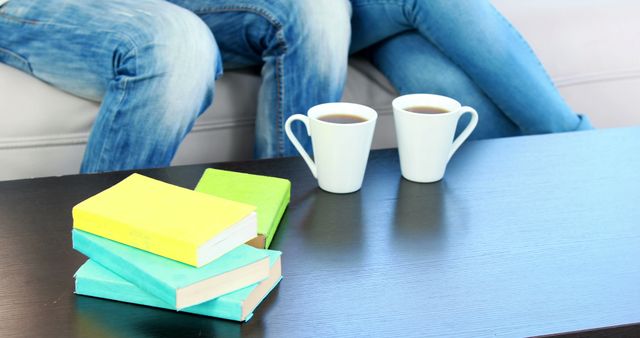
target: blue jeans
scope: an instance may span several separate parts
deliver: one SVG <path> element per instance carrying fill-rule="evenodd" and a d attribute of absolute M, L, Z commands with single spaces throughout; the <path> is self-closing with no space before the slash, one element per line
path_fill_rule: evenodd
<path fill-rule="evenodd" d="M 80 172 L 94 172 L 164 166 L 169 164 L 178 146 L 197 118 L 211 102 L 215 77 L 221 73 L 221 60 L 212 34 L 202 22 L 190 12 L 163 1 L 151 0 L 69 1 L 11 0 L 0 9 L 0 61 L 16 67 L 67 92 L 102 103 L 90 135 Z"/>
<path fill-rule="evenodd" d="M 350 3 L 346 0 L 167 0 L 191 11 L 200 17 L 212 31 L 220 47 L 225 69 L 262 65 L 262 84 L 259 91 L 257 112 L 255 154 L 257 158 L 292 156 L 299 154 L 285 136 L 284 127 L 287 118 L 294 114 L 305 114 L 311 106 L 321 103 L 339 101 L 345 84 L 350 36 Z M 310 140 L 302 124 L 293 124 L 292 129 L 305 148 L 311 151 Z"/>
<path fill-rule="evenodd" d="M 574 113 L 560 95 L 529 46 L 510 24 L 487 0 L 352 0 L 352 52 L 363 51 L 388 78 L 401 94 L 416 93 L 434 93 L 453 97 L 463 104 L 475 107 L 480 116 L 478 125 L 470 138 L 474 139 L 580 130 L 592 128 L 587 118 Z"/>
<path fill-rule="evenodd" d="M 87 144 L 81 169 L 83 173 L 168 166 L 179 145 L 198 117 L 212 102 L 214 81 L 222 72 L 222 60 L 227 67 L 262 66 L 263 82 L 260 89 L 256 127 L 256 156 L 263 157 L 292 155 L 296 152 L 284 137 L 283 126 L 287 117 L 296 113 L 304 113 L 313 104 L 339 100 L 344 85 L 350 31 L 349 22 L 349 4 L 347 0 L 333 0 L 316 3 L 312 0 L 250 1 L 215 0 L 186 1 L 140 0 L 111 0 L 107 1 L 69 0 L 63 2 L 39 0 L 12 0 L 0 8 L 0 61 L 18 68 L 67 92 L 102 103 Z M 302 141 L 306 133 L 297 129 Z"/>

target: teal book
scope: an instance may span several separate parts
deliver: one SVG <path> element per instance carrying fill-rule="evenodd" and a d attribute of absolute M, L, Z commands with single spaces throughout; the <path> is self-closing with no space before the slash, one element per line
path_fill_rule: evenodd
<path fill-rule="evenodd" d="M 261 282 L 250 286 L 224 295 L 212 300 L 183 309 L 180 311 L 207 316 L 238 321 L 248 321 L 252 316 L 254 310 L 279 282 L 282 278 L 281 271 L 281 252 L 264 250 L 269 257 L 270 270 L 268 278 Z M 175 310 L 172 306 L 153 296 L 93 261 L 89 259 L 75 274 L 75 294 L 97 297 L 136 304 Z"/>
<path fill-rule="evenodd" d="M 285 179 L 260 175 L 256 175 L 210 168 L 205 170 L 196 187 L 196 191 L 244 204 L 256 206 L 258 237 L 246 243 L 259 248 L 268 248 L 272 240 L 290 200 L 291 182 Z"/>
<path fill-rule="evenodd" d="M 156 297 L 175 308 L 180 309 L 202 303 L 220 296 L 257 283 L 267 278 L 269 274 L 269 257 L 265 252 L 247 245 L 242 245 L 203 267 L 198 268 L 182 263 L 79 230 L 73 229 L 72 234 L 73 248 L 113 272 L 150 294 Z"/>

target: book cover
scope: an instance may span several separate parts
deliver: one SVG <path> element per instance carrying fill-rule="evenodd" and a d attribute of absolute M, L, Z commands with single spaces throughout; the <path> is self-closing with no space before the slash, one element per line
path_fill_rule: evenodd
<path fill-rule="evenodd" d="M 227 199 L 256 206 L 258 221 L 258 237 L 247 243 L 260 248 L 268 248 L 271 242 L 285 210 L 290 200 L 290 193 L 291 185 L 290 181 L 280 178 L 207 168 L 194 190 Z"/>
<path fill-rule="evenodd" d="M 196 192 L 137 174 L 132 174 L 121 182 L 76 205 L 73 209 L 73 228 L 97 235 L 194 266 L 204 265 L 257 235 L 257 223 L 254 206 L 218 197 Z"/>
<path fill-rule="evenodd" d="M 281 279 L 281 265 L 280 258 L 282 254 L 278 251 L 265 251 L 269 258 L 270 270 L 268 278 L 261 282 L 221 296 L 215 299 L 183 309 L 180 311 L 213 317 L 239 321 L 248 321 L 251 317 L 254 310 L 278 283 Z M 79 268 L 75 275 L 75 293 L 78 294 L 155 307 L 176 310 L 172 306 L 153 296 L 95 262 L 90 259 Z"/>
<path fill-rule="evenodd" d="M 177 309 L 183 308 L 201 303 L 259 282 L 267 278 L 269 274 L 269 257 L 265 252 L 247 245 L 242 245 L 207 265 L 197 268 L 113 241 L 75 229 L 72 232 L 73 248 L 146 292 L 151 294 Z"/>

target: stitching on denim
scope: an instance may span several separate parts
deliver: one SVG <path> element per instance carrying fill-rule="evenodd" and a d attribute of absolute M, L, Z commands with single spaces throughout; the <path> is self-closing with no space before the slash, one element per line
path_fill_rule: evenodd
<path fill-rule="evenodd" d="M 52 26 L 62 28 L 79 28 L 80 26 L 69 25 L 48 21 L 37 20 L 31 19 L 27 19 L 19 17 L 0 11 L 0 19 L 5 19 L 8 21 L 12 21 L 18 23 L 35 26 L 35 25 L 48 26 Z"/>
<path fill-rule="evenodd" d="M 6 19 L 6 20 L 29 25 L 36 25 L 53 26 L 63 28 L 79 28 L 79 26 L 70 25 L 53 22 L 51 18 L 47 21 L 32 19 L 28 19 L 16 16 L 6 12 L 4 9 L 6 9 L 6 4 L 0 7 L 0 19 Z"/>
<path fill-rule="evenodd" d="M 110 134 L 113 129 L 114 122 L 119 112 L 125 101 L 128 96 L 127 88 L 129 82 L 127 77 L 124 77 L 122 80 L 120 99 L 119 97 L 117 104 L 113 106 L 115 112 L 111 116 L 109 123 L 109 130 Z M 138 64 L 138 52 L 137 46 L 129 37 L 125 35 L 120 35 L 126 38 L 127 42 L 131 44 L 131 48 L 129 52 L 124 55 L 123 58 L 126 58 L 128 55 L 133 54 L 134 64 L 134 74 L 138 74 L 139 69 Z M 98 157 L 98 161 L 100 164 L 101 169 L 106 161 L 105 154 L 108 143 L 105 143 L 101 148 Z M 112 68 L 114 81 L 117 75 L 116 72 L 116 67 L 113 67 Z"/>
<path fill-rule="evenodd" d="M 270 23 L 279 28 L 282 28 L 282 24 L 278 21 L 276 17 L 267 11 L 258 7 L 254 6 L 234 6 L 207 7 L 191 11 L 197 15 L 208 14 L 222 12 L 231 12 L 236 11 L 245 12 L 250 12 L 261 16 L 268 20 Z"/>
<path fill-rule="evenodd" d="M 77 25 L 71 25 L 63 24 L 52 22 L 48 22 L 33 20 L 28 20 L 17 17 L 1 12 L 0 13 L 0 19 L 5 19 L 19 23 L 27 24 L 35 26 L 44 26 L 55 27 L 61 29 L 67 29 L 78 30 L 84 27 Z M 96 29 L 92 33 L 109 35 L 110 34 L 114 35 L 117 40 L 122 41 L 129 44 L 131 49 L 135 49 L 137 45 L 135 43 L 130 35 L 119 31 L 111 30 Z M 25 59 L 23 60 L 27 62 L 30 72 L 34 72 L 33 71 L 29 62 Z M 116 77 L 115 68 L 112 71 L 112 76 Z"/>
<path fill-rule="evenodd" d="M 361 1 L 355 4 L 351 2 L 352 7 L 359 7 L 371 5 L 387 4 L 402 5 L 406 3 L 401 1 L 395 0 L 369 0 L 367 1 Z"/>
<path fill-rule="evenodd" d="M 518 39 L 522 42 L 529 52 L 535 59 L 539 70 L 543 73 L 545 78 L 550 86 L 557 92 L 557 95 L 560 95 L 556 86 L 539 59 L 529 44 L 511 23 L 511 22 L 504 17 L 491 3 L 489 5 L 498 17 L 510 28 L 514 31 Z M 509 115 L 505 114 L 504 115 L 526 134 L 531 134 L 533 131 L 529 125 L 522 126 L 514 121 Z M 489 98 L 500 110 L 505 111 L 500 105 L 487 95 Z"/>
<path fill-rule="evenodd" d="M 529 44 L 512 24 L 512 23 L 503 16 L 494 6 L 490 4 L 490 6 L 500 19 L 513 30 L 516 34 L 518 38 L 526 47 L 530 54 L 534 55 L 535 59 L 536 59 L 536 63 L 539 68 L 545 75 L 545 77 L 551 85 L 555 87 L 553 80 L 552 80 L 539 59 Z"/>
<path fill-rule="evenodd" d="M 31 19 L 26 19 L 14 16 L 10 14 L 0 11 L 0 19 L 5 19 L 9 21 L 31 25 L 49 26 L 59 28 L 78 30 L 83 30 L 87 28 L 80 25 L 74 25 L 64 24 L 56 22 L 35 20 Z M 112 34 L 123 40 L 128 40 L 129 43 L 134 44 L 132 38 L 127 34 L 114 30 L 97 29 L 92 33 L 105 33 Z"/>
<path fill-rule="evenodd" d="M 273 26 L 276 30 L 276 39 L 278 46 L 281 50 L 282 54 L 285 54 L 288 50 L 288 46 L 284 37 L 277 33 L 283 30 L 283 25 L 277 18 L 269 13 L 269 12 L 262 9 L 250 6 L 224 6 L 217 8 L 206 8 L 192 11 L 197 15 L 203 15 L 216 13 L 233 12 L 249 12 L 257 15 L 262 17 Z"/>
<path fill-rule="evenodd" d="M 14 16 L 10 14 L 0 11 L 0 18 L 6 19 L 7 20 L 16 22 L 24 24 L 35 25 L 45 24 L 45 22 L 31 19 L 26 19 Z"/>
<path fill-rule="evenodd" d="M 278 46 L 281 50 L 281 54 L 276 57 L 275 73 L 276 81 L 277 110 L 275 119 L 277 139 L 277 145 L 278 157 L 284 154 L 285 143 L 282 122 L 284 119 L 284 82 L 282 78 L 284 75 L 283 63 L 283 58 L 288 49 L 284 35 L 282 31 L 283 27 L 282 23 L 274 16 L 267 11 L 253 6 L 223 6 L 214 8 L 205 8 L 192 11 L 197 15 L 203 15 L 215 13 L 230 12 L 249 12 L 261 16 L 271 24 L 276 30 L 276 39 Z"/>
<path fill-rule="evenodd" d="M 114 113 L 110 115 L 112 116 L 109 122 L 109 131 L 113 130 L 113 125 L 115 120 L 118 113 L 128 95 L 127 94 L 128 81 L 126 77 L 122 81 L 122 85 L 121 94 L 117 104 L 110 106 L 114 108 Z M 107 149 L 110 143 L 106 142 L 102 145 L 98 157 L 98 161 L 100 165 L 100 168 L 102 168 L 106 161 L 105 152 L 106 154 L 106 147 Z M 91 169 L 95 172 L 95 167 Z"/>
<path fill-rule="evenodd" d="M 33 70 L 29 61 L 24 57 L 10 50 L 3 48 L 0 47 L 0 54 L 2 54 L 6 55 L 11 58 L 18 61 L 18 62 L 22 64 L 23 68 L 29 72 L 29 73 L 33 73 Z"/>
<path fill-rule="evenodd" d="M 32 20 L 24 19 L 0 12 L 0 19 L 6 19 L 13 22 L 26 24 L 34 26 L 38 25 L 39 26 L 52 27 L 60 29 L 64 29 L 79 30 L 83 32 L 87 28 L 80 25 L 73 25 L 57 23 L 58 22 L 44 21 Z M 113 30 L 100 29 L 96 29 L 91 33 L 104 34 L 111 34 L 115 35 L 118 39 L 123 40 L 128 40 L 129 43 L 133 44 L 133 40 L 130 36 L 119 31 Z"/>

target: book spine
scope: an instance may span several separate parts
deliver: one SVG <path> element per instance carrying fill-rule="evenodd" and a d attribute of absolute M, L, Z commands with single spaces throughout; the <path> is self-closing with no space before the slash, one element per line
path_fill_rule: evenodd
<path fill-rule="evenodd" d="M 194 266 L 198 266 L 197 251 L 197 247 L 192 244 L 179 241 L 174 238 L 168 238 L 152 232 L 148 229 L 140 227 L 134 227 L 129 224 L 107 216 L 98 214 L 85 210 L 79 205 L 72 209 L 73 221 L 73 228 L 84 231 L 121 243 L 190 265 Z"/>
<path fill-rule="evenodd" d="M 129 283 L 117 283 L 110 281 L 106 281 L 88 278 L 83 276 L 76 276 L 75 293 L 77 294 L 108 299 L 130 303 L 155 307 L 174 310 L 170 305 L 165 303 L 159 299 L 144 293 L 140 289 Z"/>
<path fill-rule="evenodd" d="M 284 213 L 290 201 L 290 185 L 288 185 L 285 193 L 282 199 L 282 202 L 278 210 L 266 235 L 266 239 L 264 248 L 267 249 L 269 248 L 274 236 L 277 229 L 282 219 Z"/>
<path fill-rule="evenodd" d="M 107 299 L 129 303 L 166 309 L 175 310 L 175 308 L 165 303 L 159 299 L 145 292 L 131 283 L 119 283 L 112 280 L 102 280 L 88 276 L 77 276 L 75 293 L 77 294 Z M 226 299 L 223 297 L 197 305 L 185 308 L 179 311 L 190 313 L 219 318 L 238 321 L 243 321 L 241 304 L 237 302 Z"/>
<path fill-rule="evenodd" d="M 242 314 L 242 304 L 228 299 L 223 296 L 216 299 L 203 303 L 179 310 L 181 311 L 213 317 L 239 321 L 243 321 Z"/>
<path fill-rule="evenodd" d="M 77 235 L 76 231 L 72 231 L 72 236 L 73 248 L 135 285 L 165 302 L 174 306 L 176 303 L 176 290 L 141 270 L 126 260 L 115 254 L 99 246 L 82 236 Z"/>

